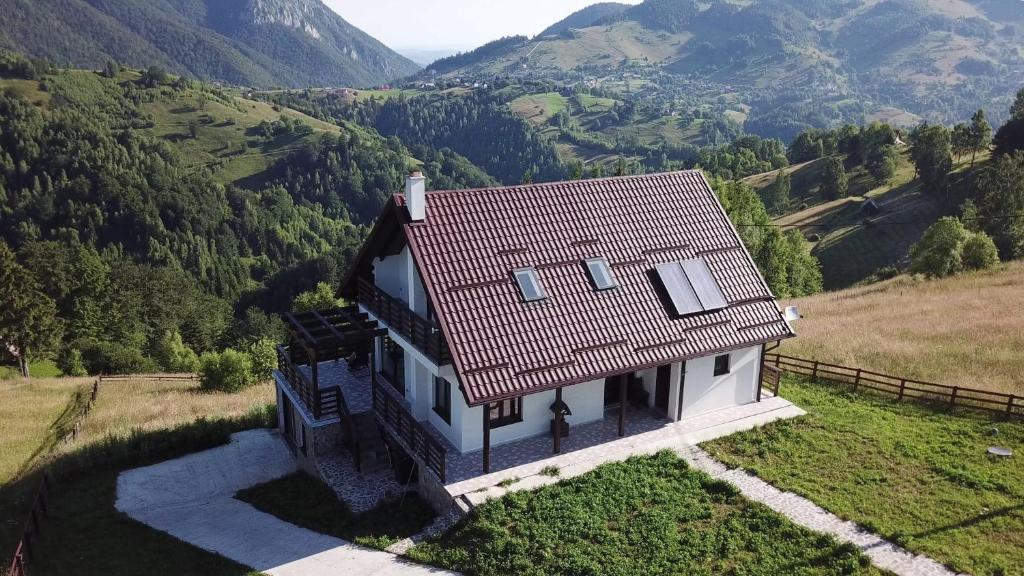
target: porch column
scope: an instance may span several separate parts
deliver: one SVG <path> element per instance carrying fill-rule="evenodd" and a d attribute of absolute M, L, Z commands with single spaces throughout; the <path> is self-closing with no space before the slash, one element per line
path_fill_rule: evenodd
<path fill-rule="evenodd" d="M 377 384 L 376 352 L 377 346 L 377 338 L 375 337 L 370 340 L 370 356 L 369 363 L 371 375 L 371 385 L 375 388 Z"/>
<path fill-rule="evenodd" d="M 490 412 L 490 404 L 488 403 L 483 405 L 483 473 L 489 473 L 490 467 L 490 420 L 489 416 Z"/>
<path fill-rule="evenodd" d="M 620 398 L 618 431 L 620 437 L 625 437 L 625 420 L 627 397 L 627 391 L 629 379 L 629 375 L 623 375 L 620 379 Z"/>
<path fill-rule="evenodd" d="M 555 426 L 553 444 L 553 451 L 556 455 L 560 453 L 562 432 L 563 428 L 563 422 L 564 416 L 561 410 L 557 410 L 555 414 Z M 562 387 L 558 387 L 556 390 L 556 404 L 560 406 L 562 402 Z"/>

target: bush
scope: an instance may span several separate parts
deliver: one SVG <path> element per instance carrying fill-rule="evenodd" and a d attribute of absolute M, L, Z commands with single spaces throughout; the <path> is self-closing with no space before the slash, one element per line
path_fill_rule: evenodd
<path fill-rule="evenodd" d="M 955 217 L 944 217 L 927 229 L 921 240 L 912 247 L 910 254 L 910 272 L 922 274 L 930 278 L 939 278 L 949 276 L 960 272 L 963 268 L 963 248 L 970 235 L 961 222 Z"/>
<path fill-rule="evenodd" d="M 199 368 L 199 357 L 193 350 L 184 344 L 181 335 L 176 331 L 167 331 L 154 347 L 153 356 L 163 369 L 171 372 L 182 373 L 195 373 Z"/>
<path fill-rule="evenodd" d="M 327 310 L 338 307 L 340 303 L 334 292 L 333 288 L 327 282 L 319 282 L 313 290 L 301 293 L 295 297 L 292 308 L 294 312 L 303 312 Z"/>
<path fill-rule="evenodd" d="M 122 344 L 117 344 L 109 342 L 89 341 L 79 346 L 84 365 L 89 374 L 139 374 L 156 372 L 159 368 L 156 362 L 145 356 L 141 350 Z"/>
<path fill-rule="evenodd" d="M 200 359 L 200 371 L 201 385 L 204 390 L 230 392 L 238 391 L 253 383 L 252 364 L 250 357 L 246 354 L 229 348 L 220 353 L 205 353 Z"/>
<path fill-rule="evenodd" d="M 972 235 L 964 244 L 963 249 L 962 261 L 965 268 L 969 270 L 980 270 L 989 269 L 995 267 L 999 262 L 998 250 L 992 238 L 985 233 L 979 232 Z"/>
<path fill-rule="evenodd" d="M 273 341 L 266 339 L 261 339 L 252 343 L 250 347 L 249 352 L 252 368 L 252 376 L 254 380 L 260 382 L 269 380 L 272 376 L 272 372 L 277 368 L 277 358 L 275 344 Z"/>
<path fill-rule="evenodd" d="M 65 347 L 59 356 L 57 362 L 58 367 L 65 376 L 78 377 L 87 376 L 88 372 L 83 361 L 82 354 L 77 348 Z"/>

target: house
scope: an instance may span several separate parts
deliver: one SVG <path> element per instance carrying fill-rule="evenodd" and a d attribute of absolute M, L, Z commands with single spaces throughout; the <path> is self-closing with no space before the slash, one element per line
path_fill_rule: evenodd
<path fill-rule="evenodd" d="M 540 442 L 557 454 L 563 441 L 593 423 L 610 422 L 621 436 L 627 434 L 636 413 L 672 422 L 759 400 L 764 347 L 794 334 L 706 179 L 698 170 L 669 173 L 484 189 L 427 192 L 425 178 L 417 172 L 407 180 L 405 193 L 393 196 L 384 208 L 340 290 L 352 306 L 327 312 L 285 315 L 291 331 L 290 343 L 278 348 L 280 368 L 276 375 L 281 426 L 306 462 L 344 442 L 364 469 L 397 452 L 417 465 L 421 489 L 444 487 L 452 461 L 471 459 L 478 473 L 490 471 L 492 449 L 513 442 Z"/>

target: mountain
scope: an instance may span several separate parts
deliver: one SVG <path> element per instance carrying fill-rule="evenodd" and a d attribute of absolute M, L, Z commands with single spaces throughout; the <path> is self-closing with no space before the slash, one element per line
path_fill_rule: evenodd
<path fill-rule="evenodd" d="M 626 4 L 611 2 L 605 2 L 589 6 L 574 13 L 549 27 L 540 33 L 538 37 L 544 37 L 566 33 L 571 29 L 586 28 L 594 25 L 604 19 L 616 18 L 631 7 Z"/>
<path fill-rule="evenodd" d="M 157 64 L 175 73 L 189 74 L 198 78 L 259 87 L 329 85 L 372 86 L 414 73 L 419 67 L 344 20 L 318 0 L 9 0 L 0 14 L 0 47 L 75 66 L 101 68 L 109 59 L 142 68 Z"/>
<path fill-rule="evenodd" d="M 740 124 L 749 132 L 788 139 L 811 127 L 827 128 L 843 122 L 862 123 L 877 119 L 910 126 L 922 119 L 951 123 L 969 118 L 979 105 L 992 112 L 999 123 L 1024 73 L 1024 13 L 1021 3 L 1004 0 L 764 0 L 753 2 L 729 0 L 647 0 L 584 24 L 592 14 L 585 10 L 568 25 L 559 22 L 548 31 L 561 31 L 557 37 L 546 34 L 534 39 L 512 39 L 429 66 L 425 74 L 458 77 L 507 77 L 575 84 L 662 102 L 666 109 L 741 113 Z"/>

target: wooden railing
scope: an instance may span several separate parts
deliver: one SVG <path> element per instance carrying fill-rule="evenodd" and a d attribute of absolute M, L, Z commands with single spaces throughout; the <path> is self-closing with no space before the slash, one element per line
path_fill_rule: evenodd
<path fill-rule="evenodd" d="M 765 363 L 762 367 L 761 385 L 763 390 L 764 389 L 770 390 L 773 396 L 778 396 L 780 386 L 782 371 L 776 367 Z"/>
<path fill-rule="evenodd" d="M 422 465 L 427 467 L 441 482 L 445 482 L 446 470 L 446 451 L 443 445 L 428 432 L 424 425 L 418 422 L 406 408 L 403 402 L 383 379 L 377 378 L 373 385 L 373 404 L 375 415 L 393 437 L 404 445 L 405 449 Z"/>
<path fill-rule="evenodd" d="M 452 363 L 448 346 L 438 326 L 419 315 L 409 308 L 408 304 L 388 294 L 369 281 L 360 278 L 358 301 L 390 328 L 400 334 L 428 357 L 436 364 L 441 365 Z"/>
<path fill-rule="evenodd" d="M 318 382 L 315 382 L 292 361 L 287 349 L 281 345 L 277 346 L 278 369 L 301 400 L 317 420 L 334 417 L 340 417 L 345 421 L 350 421 L 350 414 L 346 402 L 339 386 L 319 388 Z"/>
<path fill-rule="evenodd" d="M 850 384 L 855 391 L 861 388 L 896 396 L 898 400 L 908 399 L 943 405 L 951 409 L 959 406 L 1005 414 L 1007 417 L 1024 416 L 1024 398 L 1014 395 L 978 389 L 939 384 L 881 373 L 860 368 L 855 368 L 778 354 L 765 354 L 765 361 L 784 371 L 806 375 L 816 379 Z"/>

